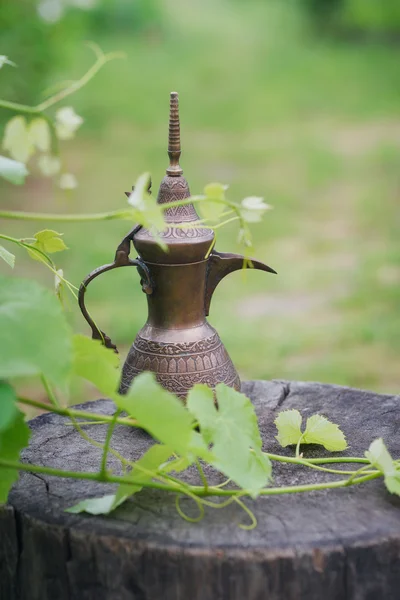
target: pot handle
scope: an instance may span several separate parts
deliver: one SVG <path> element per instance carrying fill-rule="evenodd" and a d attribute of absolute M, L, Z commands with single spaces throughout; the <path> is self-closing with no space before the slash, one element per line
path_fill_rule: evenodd
<path fill-rule="evenodd" d="M 137 226 L 126 236 L 118 247 L 115 256 L 114 262 L 99 267 L 93 270 L 84 280 L 80 286 L 78 296 L 79 306 L 84 317 L 88 323 L 92 331 L 92 339 L 99 339 L 108 348 L 114 349 L 118 353 L 116 345 L 111 340 L 97 325 L 90 315 L 85 304 L 85 293 L 90 282 L 100 275 L 106 272 L 120 267 L 129 266 L 137 266 L 141 279 L 141 285 L 144 292 L 149 295 L 153 293 L 154 287 L 150 272 L 146 264 L 138 258 L 133 260 L 129 258 L 130 248 L 130 243 L 134 235 L 142 226 Z"/>

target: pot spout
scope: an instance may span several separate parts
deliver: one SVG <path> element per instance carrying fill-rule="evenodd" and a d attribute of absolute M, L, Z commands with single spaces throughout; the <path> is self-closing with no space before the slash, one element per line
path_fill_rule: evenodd
<path fill-rule="evenodd" d="M 259 261 L 251 259 L 249 262 L 244 263 L 245 257 L 241 255 L 230 253 L 221 253 L 213 251 L 210 256 L 208 266 L 205 296 L 205 313 L 207 317 L 209 314 L 210 304 L 212 296 L 217 286 L 224 277 L 233 272 L 241 269 L 245 266 L 247 268 L 253 268 L 259 270 L 265 271 L 270 273 L 277 274 L 276 271 L 267 265 Z"/>

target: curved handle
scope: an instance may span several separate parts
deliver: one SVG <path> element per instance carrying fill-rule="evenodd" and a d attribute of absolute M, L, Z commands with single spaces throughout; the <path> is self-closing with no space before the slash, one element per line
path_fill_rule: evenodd
<path fill-rule="evenodd" d="M 152 294 L 154 290 L 154 286 L 149 269 L 145 263 L 139 259 L 133 260 L 129 258 L 130 244 L 134 234 L 142 227 L 137 226 L 126 236 L 118 247 L 115 256 L 114 262 L 109 264 L 104 265 L 95 269 L 85 278 L 80 287 L 78 297 L 79 306 L 84 317 L 88 323 L 92 331 L 92 339 L 99 339 L 108 348 L 114 349 L 117 353 L 117 347 L 105 333 L 99 329 L 87 310 L 85 303 L 85 293 L 90 282 L 100 275 L 106 272 L 120 267 L 129 266 L 137 266 L 141 279 L 142 290 L 148 295 Z"/>

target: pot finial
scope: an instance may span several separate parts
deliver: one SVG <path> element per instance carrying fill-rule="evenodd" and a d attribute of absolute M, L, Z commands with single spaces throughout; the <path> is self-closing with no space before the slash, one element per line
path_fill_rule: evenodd
<path fill-rule="evenodd" d="M 183 171 L 179 164 L 179 159 L 181 154 L 180 135 L 179 104 L 178 92 L 170 92 L 170 109 L 169 128 L 168 149 L 168 153 L 170 160 L 170 164 L 166 171 L 167 175 L 177 177 L 182 175 Z"/>

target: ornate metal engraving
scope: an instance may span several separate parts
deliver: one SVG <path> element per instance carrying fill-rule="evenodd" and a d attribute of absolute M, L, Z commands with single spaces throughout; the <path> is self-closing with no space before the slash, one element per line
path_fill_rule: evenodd
<path fill-rule="evenodd" d="M 125 392 L 129 387 L 133 378 L 141 372 L 148 370 L 154 372 L 159 382 L 166 388 L 183 398 L 194 384 L 203 383 L 213 387 L 216 382 L 223 382 L 235 388 L 240 390 L 240 381 L 232 362 L 217 333 L 198 341 L 172 344 L 153 341 L 137 336 L 131 348 L 123 368 L 121 386 L 121 392 Z"/>

